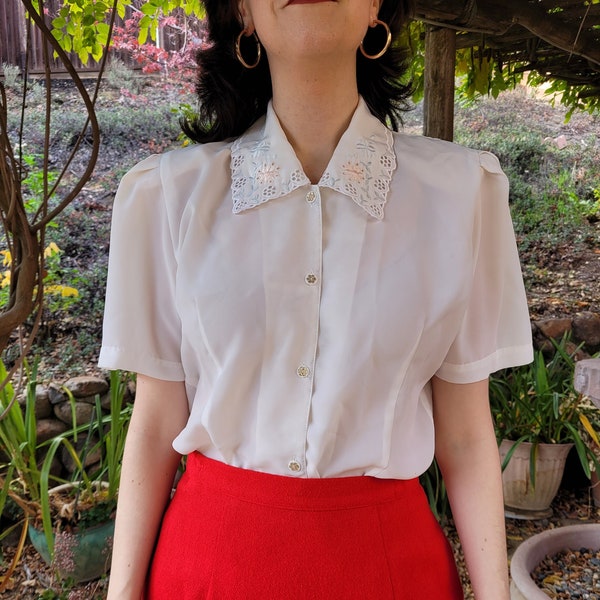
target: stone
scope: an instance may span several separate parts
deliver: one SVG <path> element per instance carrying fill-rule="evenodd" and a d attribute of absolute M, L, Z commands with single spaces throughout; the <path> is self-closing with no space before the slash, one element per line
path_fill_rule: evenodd
<path fill-rule="evenodd" d="M 96 399 L 97 395 L 92 395 L 94 396 L 87 396 L 77 397 L 77 402 L 82 402 L 95 406 Z"/>
<path fill-rule="evenodd" d="M 77 439 L 75 446 L 79 459 L 83 461 L 83 466 L 87 468 L 97 463 L 101 460 L 101 450 L 98 446 L 93 452 L 88 451 L 84 456 L 84 449 L 87 442 L 89 446 L 88 450 L 94 449 L 98 442 L 98 437 L 94 435 L 91 440 L 88 441 L 87 434 L 80 434 Z M 70 453 L 66 448 L 62 447 L 59 451 L 60 459 L 66 470 L 71 474 L 78 468 Z"/>
<path fill-rule="evenodd" d="M 68 430 L 68 426 L 60 420 L 48 418 L 50 419 L 42 419 L 38 420 L 36 429 L 37 433 L 37 443 L 42 443 L 55 437 L 63 433 Z"/>
<path fill-rule="evenodd" d="M 108 391 L 109 386 L 105 379 L 99 377 L 89 376 L 79 376 L 71 378 L 64 383 L 64 387 L 70 391 L 75 398 L 95 397 L 96 394 L 102 395 Z"/>
<path fill-rule="evenodd" d="M 600 314 L 587 311 L 579 314 L 573 319 L 572 328 L 575 339 L 585 343 L 586 349 L 592 353 L 600 349 Z"/>
<path fill-rule="evenodd" d="M 558 137 L 554 138 L 553 142 L 558 149 L 561 150 L 565 148 L 568 144 L 567 139 L 564 135 L 559 135 Z"/>
<path fill-rule="evenodd" d="M 52 413 L 52 406 L 49 399 L 49 393 L 47 388 L 41 385 L 37 385 L 35 395 L 34 412 L 36 419 L 44 419 L 50 417 Z M 25 409 L 27 400 L 25 395 L 21 395 L 18 400 L 22 408 Z"/>
<path fill-rule="evenodd" d="M 540 332 L 547 338 L 550 338 L 560 340 L 566 332 L 571 331 L 572 325 L 571 319 L 567 318 L 559 318 L 557 319 L 551 319 L 536 321 L 535 325 Z"/>
<path fill-rule="evenodd" d="M 76 425 L 81 425 L 89 423 L 95 411 L 95 407 L 85 402 L 75 402 L 74 405 Z M 54 407 L 54 413 L 57 418 L 71 427 L 73 420 L 71 403 L 67 401 L 60 404 L 56 404 Z"/>
<path fill-rule="evenodd" d="M 68 400 L 68 396 L 64 389 L 59 384 L 55 383 L 50 383 L 48 387 L 48 392 L 49 400 L 52 405 L 56 405 Z"/>
<path fill-rule="evenodd" d="M 101 398 L 101 406 L 104 411 L 109 411 L 110 409 L 111 397 L 110 393 L 105 393 Z"/>

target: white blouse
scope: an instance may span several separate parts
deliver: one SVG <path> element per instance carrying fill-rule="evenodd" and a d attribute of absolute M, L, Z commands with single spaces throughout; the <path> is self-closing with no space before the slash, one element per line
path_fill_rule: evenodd
<path fill-rule="evenodd" d="M 429 467 L 435 452 L 430 380 L 434 375 L 454 383 L 478 382 L 500 368 L 532 361 L 531 328 L 507 199 L 508 184 L 495 156 L 438 140 L 392 133 L 373 116 L 362 99 L 318 186 L 310 184 L 272 109 L 236 141 L 197 145 L 146 159 L 125 175 L 115 198 L 101 366 L 129 370 L 165 380 L 185 381 L 190 411 L 189 421 L 172 444 L 182 455 L 196 451 L 238 467 L 297 477 L 330 477 L 360 475 L 403 479 L 417 477 Z"/>

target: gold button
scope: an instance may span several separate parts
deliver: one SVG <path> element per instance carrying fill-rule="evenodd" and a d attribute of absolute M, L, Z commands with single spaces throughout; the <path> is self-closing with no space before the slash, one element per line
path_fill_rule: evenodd
<path fill-rule="evenodd" d="M 301 471 L 302 467 L 300 463 L 296 460 L 291 460 L 288 464 L 288 469 L 293 472 L 297 472 Z"/>
<path fill-rule="evenodd" d="M 311 273 L 312 274 L 308 274 L 305 278 L 305 280 L 308 285 L 312 285 L 316 284 L 317 280 L 317 276 Z"/>
<path fill-rule="evenodd" d="M 316 198 L 316 194 L 312 191 L 311 191 L 307 193 L 306 197 L 306 201 L 310 203 L 314 202 Z"/>
<path fill-rule="evenodd" d="M 304 378 L 309 377 L 310 373 L 310 369 L 306 366 L 302 365 L 298 367 L 297 372 L 298 376 Z"/>

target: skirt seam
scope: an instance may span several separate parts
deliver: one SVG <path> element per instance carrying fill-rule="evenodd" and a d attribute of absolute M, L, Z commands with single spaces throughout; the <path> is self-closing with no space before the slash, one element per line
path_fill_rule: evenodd
<path fill-rule="evenodd" d="M 387 568 L 388 577 L 391 593 L 391 599 L 395 600 L 396 595 L 393 582 L 392 571 L 389 559 L 388 549 L 383 531 L 383 527 L 382 518 L 380 511 L 380 507 L 376 506 L 377 517 L 379 526 L 379 534 L 382 545 Z"/>

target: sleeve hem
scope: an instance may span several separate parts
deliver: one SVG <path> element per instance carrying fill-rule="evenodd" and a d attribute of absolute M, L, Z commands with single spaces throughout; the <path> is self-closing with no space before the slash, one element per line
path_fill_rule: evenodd
<path fill-rule="evenodd" d="M 167 381 L 184 381 L 185 379 L 183 368 L 180 363 L 169 361 L 155 357 L 127 351 L 123 348 L 111 346 L 102 346 L 98 362 L 99 367 L 111 370 L 119 369 L 144 375 Z"/>
<path fill-rule="evenodd" d="M 443 363 L 439 370 L 437 371 L 436 376 L 451 383 L 464 384 L 483 380 L 496 371 L 509 367 L 523 365 L 532 362 L 533 358 L 533 349 L 530 343 L 525 345 L 509 347 L 500 349 L 478 361 L 464 364 L 459 364 Z"/>

